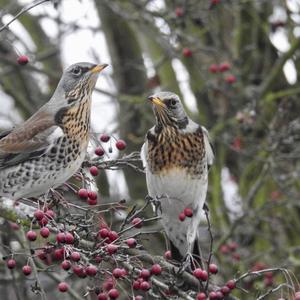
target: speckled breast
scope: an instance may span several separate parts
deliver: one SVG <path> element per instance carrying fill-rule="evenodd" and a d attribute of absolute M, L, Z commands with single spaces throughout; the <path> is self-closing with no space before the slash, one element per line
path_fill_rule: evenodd
<path fill-rule="evenodd" d="M 178 169 L 179 168 L 185 170 L 187 174 L 196 179 L 202 175 L 205 155 L 204 140 L 203 134 L 201 128 L 192 133 L 183 133 L 173 127 L 165 127 L 160 132 L 155 135 L 149 132 L 147 136 L 148 140 L 148 148 L 147 159 L 149 166 L 149 170 L 154 174 L 165 174 L 174 168 Z"/>

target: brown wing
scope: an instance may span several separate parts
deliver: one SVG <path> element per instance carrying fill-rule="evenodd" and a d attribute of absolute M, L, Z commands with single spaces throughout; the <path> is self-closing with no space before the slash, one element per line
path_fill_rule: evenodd
<path fill-rule="evenodd" d="M 18 163 L 27 159 L 34 156 L 39 155 L 48 147 L 49 143 L 47 139 L 52 132 L 57 128 L 53 119 L 50 115 L 42 111 L 39 111 L 24 123 L 11 130 L 11 132 L 0 135 L 1 139 L 0 140 L 0 169 Z"/>

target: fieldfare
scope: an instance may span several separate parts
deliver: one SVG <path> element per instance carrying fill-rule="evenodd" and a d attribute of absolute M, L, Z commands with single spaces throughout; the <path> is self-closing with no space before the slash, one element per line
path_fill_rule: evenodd
<path fill-rule="evenodd" d="M 15 200 L 24 197 L 34 197 L 46 193 L 48 189 L 58 187 L 71 177 L 80 167 L 86 155 L 89 139 L 91 96 L 99 74 L 108 64 L 97 65 L 84 62 L 72 65 L 65 70 L 53 95 L 50 100 L 25 122 L 7 133 L 0 135 L 0 196 L 5 196 Z"/>
<path fill-rule="evenodd" d="M 192 121 L 187 115 L 179 98 L 176 94 L 169 92 L 160 92 L 148 98 L 152 103 L 154 112 L 156 119 L 156 125 L 149 130 L 146 136 L 146 140 L 142 148 L 141 154 L 146 170 L 146 177 L 149 196 L 155 199 L 159 202 L 157 212 L 161 217 L 161 221 L 170 243 L 173 258 L 180 261 L 185 257 L 189 259 L 192 254 L 200 255 L 197 240 L 197 233 L 200 222 L 201 211 L 205 202 L 208 182 L 208 171 L 213 162 L 214 157 L 212 145 L 210 143 L 208 133 L 206 129 Z M 183 214 L 186 213 L 187 217 Z"/>

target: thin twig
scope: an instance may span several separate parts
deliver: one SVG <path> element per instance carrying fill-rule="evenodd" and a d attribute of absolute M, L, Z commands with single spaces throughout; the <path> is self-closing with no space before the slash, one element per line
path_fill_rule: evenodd
<path fill-rule="evenodd" d="M 39 0 L 41 1 L 34 2 L 30 4 L 29 5 L 22 8 L 10 21 L 5 24 L 0 28 L 0 32 L 6 29 L 8 29 L 9 25 L 12 23 L 22 15 L 26 12 L 37 6 L 49 1 L 51 0 Z"/>

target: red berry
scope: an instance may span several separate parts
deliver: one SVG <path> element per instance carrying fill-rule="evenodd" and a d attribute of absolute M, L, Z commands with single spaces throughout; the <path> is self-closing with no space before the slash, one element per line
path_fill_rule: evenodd
<path fill-rule="evenodd" d="M 40 227 L 46 226 L 48 223 L 48 219 L 45 217 L 43 217 L 39 222 Z"/>
<path fill-rule="evenodd" d="M 238 261 L 242 258 L 241 257 L 239 253 L 233 253 L 232 256 L 233 259 L 237 261 Z"/>
<path fill-rule="evenodd" d="M 211 4 L 214 5 L 221 3 L 220 2 L 220 0 L 211 0 Z"/>
<path fill-rule="evenodd" d="M 221 288 L 221 292 L 225 295 L 229 294 L 231 290 L 230 290 L 228 286 L 224 286 Z"/>
<path fill-rule="evenodd" d="M 127 146 L 125 141 L 120 139 L 120 140 L 117 141 L 115 145 L 118 150 L 124 150 L 126 147 Z"/>
<path fill-rule="evenodd" d="M 224 299 L 224 296 L 222 292 L 221 291 L 217 291 L 216 294 L 217 295 L 217 299 Z"/>
<path fill-rule="evenodd" d="M 83 199 L 87 199 L 88 197 L 88 191 L 86 189 L 82 188 L 80 190 L 79 188 L 78 195 L 79 197 Z"/>
<path fill-rule="evenodd" d="M 86 270 L 86 274 L 89 276 L 93 277 L 94 276 L 97 274 L 97 267 L 93 265 L 88 265 L 90 266 L 87 266 Z"/>
<path fill-rule="evenodd" d="M 185 208 L 184 211 L 185 216 L 188 217 L 192 217 L 193 215 L 193 210 L 190 208 Z"/>
<path fill-rule="evenodd" d="M 206 300 L 207 298 L 206 299 L 206 294 L 202 292 L 201 292 L 197 294 L 197 296 L 196 300 Z"/>
<path fill-rule="evenodd" d="M 196 278 L 200 279 L 202 273 L 202 269 L 200 268 L 196 268 L 193 272 L 193 276 L 197 277 Z"/>
<path fill-rule="evenodd" d="M 185 220 L 186 216 L 184 213 L 185 212 L 180 212 L 182 213 L 179 213 L 178 217 L 181 222 L 183 222 Z"/>
<path fill-rule="evenodd" d="M 99 230 L 98 235 L 100 235 L 101 238 L 107 238 L 109 235 L 109 230 L 107 228 L 103 228 Z"/>
<path fill-rule="evenodd" d="M 140 284 L 141 282 L 137 280 L 135 280 L 132 285 L 133 289 L 135 290 L 139 290 L 140 288 Z"/>
<path fill-rule="evenodd" d="M 151 274 L 149 270 L 147 269 L 142 269 L 140 273 L 140 277 L 144 279 L 144 280 L 148 280 L 150 278 Z"/>
<path fill-rule="evenodd" d="M 110 231 L 108 235 L 110 241 L 112 242 L 119 238 L 119 236 L 117 232 L 115 231 Z"/>
<path fill-rule="evenodd" d="M 45 216 L 50 219 L 54 219 L 55 218 L 55 214 L 53 210 L 49 209 L 45 211 Z"/>
<path fill-rule="evenodd" d="M 27 239 L 30 241 L 35 241 L 37 237 L 37 235 L 35 231 L 30 230 L 30 232 L 29 230 L 26 234 Z"/>
<path fill-rule="evenodd" d="M 96 205 L 97 203 L 97 199 L 92 199 L 88 198 L 87 203 L 90 205 Z"/>
<path fill-rule="evenodd" d="M 137 217 L 135 218 L 131 221 L 131 224 L 135 225 L 134 226 L 134 227 L 139 228 L 141 228 L 143 224 L 142 219 L 141 219 Z"/>
<path fill-rule="evenodd" d="M 97 298 L 97 300 L 107 300 L 108 298 L 106 294 L 104 293 L 100 293 Z"/>
<path fill-rule="evenodd" d="M 162 270 L 161 266 L 158 264 L 154 264 L 153 266 L 152 264 L 151 270 L 151 274 L 156 275 L 157 275 L 161 274 Z"/>
<path fill-rule="evenodd" d="M 26 65 L 29 61 L 28 57 L 26 55 L 22 55 L 18 57 L 17 62 L 19 65 Z"/>
<path fill-rule="evenodd" d="M 108 293 L 109 298 L 112 299 L 117 299 L 119 296 L 119 291 L 116 289 L 111 289 Z"/>
<path fill-rule="evenodd" d="M 231 84 L 235 83 L 237 79 L 236 78 L 234 75 L 229 75 L 225 77 L 225 81 L 230 84 Z"/>
<path fill-rule="evenodd" d="M 134 300 L 143 300 L 143 297 L 140 295 L 136 295 L 138 296 L 135 296 Z"/>
<path fill-rule="evenodd" d="M 28 276 L 29 275 L 31 274 L 32 270 L 32 268 L 28 265 L 24 265 L 26 266 L 23 266 L 22 270 L 24 275 Z"/>
<path fill-rule="evenodd" d="M 263 274 L 265 275 L 264 276 L 267 278 L 273 278 L 273 273 L 271 272 L 267 272 Z"/>
<path fill-rule="evenodd" d="M 224 244 L 225 245 L 221 245 L 220 250 L 221 253 L 223 254 L 227 254 L 231 251 L 230 250 L 228 246 Z"/>
<path fill-rule="evenodd" d="M 177 17 L 182 17 L 184 15 L 184 11 L 182 7 L 176 7 L 175 9 L 175 13 Z"/>
<path fill-rule="evenodd" d="M 214 300 L 218 299 L 218 296 L 216 292 L 213 291 L 209 293 L 209 298 L 210 300 Z"/>
<path fill-rule="evenodd" d="M 106 252 L 107 251 L 109 255 L 111 255 L 117 252 L 118 248 L 118 246 L 114 244 L 108 244 L 106 248 Z"/>
<path fill-rule="evenodd" d="M 16 261 L 13 259 L 9 259 L 7 262 L 7 266 L 10 270 L 11 269 L 15 268 L 16 264 Z"/>
<path fill-rule="evenodd" d="M 224 72 L 230 70 L 231 67 L 229 63 L 221 63 L 219 67 L 220 72 Z"/>
<path fill-rule="evenodd" d="M 130 238 L 126 240 L 126 242 L 129 248 L 135 248 L 137 244 L 137 242 L 134 238 Z"/>
<path fill-rule="evenodd" d="M 65 233 L 63 232 L 59 232 L 56 236 L 56 241 L 59 243 L 65 243 Z"/>
<path fill-rule="evenodd" d="M 68 233 L 65 233 L 65 243 L 68 244 L 73 244 L 74 242 L 74 238 L 73 234 L 70 233 L 70 232 L 66 232 Z"/>
<path fill-rule="evenodd" d="M 199 268 L 197 268 L 193 271 L 193 275 L 197 278 L 203 281 L 207 281 L 208 277 L 208 273 L 206 271 Z"/>
<path fill-rule="evenodd" d="M 123 269 L 119 268 L 115 268 L 112 272 L 112 275 L 116 278 L 118 279 L 119 278 L 123 276 Z"/>
<path fill-rule="evenodd" d="M 88 197 L 93 200 L 96 200 L 97 198 L 97 192 L 93 191 L 89 191 L 88 193 Z"/>
<path fill-rule="evenodd" d="M 265 277 L 264 280 L 264 285 L 265 287 L 269 287 L 273 285 L 274 284 L 274 280 L 273 277 Z"/>
<path fill-rule="evenodd" d="M 98 157 L 99 155 L 100 157 L 104 155 L 105 153 L 102 147 L 98 147 L 95 149 L 95 153 Z"/>
<path fill-rule="evenodd" d="M 217 64 L 211 64 L 209 67 L 209 72 L 213 73 L 217 73 L 219 70 L 219 68 Z"/>
<path fill-rule="evenodd" d="M 81 256 L 79 252 L 73 251 L 75 252 L 72 252 L 70 257 L 71 259 L 72 260 L 76 262 L 78 262 L 80 260 Z"/>
<path fill-rule="evenodd" d="M 37 210 L 34 212 L 34 216 L 38 221 L 42 220 L 42 219 L 44 216 L 44 212 L 41 210 Z"/>
<path fill-rule="evenodd" d="M 99 172 L 98 168 L 95 166 L 91 166 L 89 172 L 90 170 L 90 174 L 93 176 L 98 176 Z"/>
<path fill-rule="evenodd" d="M 296 291 L 294 300 L 300 300 L 300 292 L 297 292 Z"/>
<path fill-rule="evenodd" d="M 68 291 L 69 286 L 68 285 L 66 282 L 60 282 L 58 285 L 58 289 L 60 292 L 64 292 Z"/>
<path fill-rule="evenodd" d="M 229 249 L 233 252 L 237 250 L 238 246 L 238 243 L 234 242 L 232 242 L 228 244 Z"/>
<path fill-rule="evenodd" d="M 182 53 L 184 57 L 191 57 L 193 54 L 191 50 L 189 48 L 185 47 L 184 49 L 183 47 Z"/>
<path fill-rule="evenodd" d="M 41 260 L 46 260 L 47 258 L 47 256 L 46 249 L 44 250 L 37 250 L 36 255 L 37 253 L 37 257 Z"/>
<path fill-rule="evenodd" d="M 20 227 L 19 226 L 17 223 L 10 223 L 10 227 L 14 230 L 19 230 Z"/>
<path fill-rule="evenodd" d="M 71 264 L 68 260 L 64 260 L 61 264 L 61 268 L 65 270 L 69 270 L 71 268 Z"/>
<path fill-rule="evenodd" d="M 102 257 L 99 255 L 98 254 L 95 258 L 96 263 L 100 263 L 102 261 Z"/>
<path fill-rule="evenodd" d="M 47 238 L 50 234 L 50 230 L 46 227 L 43 227 L 42 229 L 41 227 L 40 234 L 43 238 Z"/>
<path fill-rule="evenodd" d="M 209 272 L 213 274 L 217 274 L 218 272 L 218 268 L 216 264 L 210 264 L 209 267 Z"/>
<path fill-rule="evenodd" d="M 113 282 L 112 278 L 110 278 L 106 280 L 103 284 L 103 289 L 107 291 L 111 290 L 114 286 L 114 280 Z"/>
<path fill-rule="evenodd" d="M 79 265 L 75 265 L 74 267 L 73 265 L 73 269 L 74 275 L 75 273 L 78 277 L 82 278 L 85 278 L 86 277 L 86 273 L 85 269 L 81 266 Z"/>
<path fill-rule="evenodd" d="M 106 134 L 102 134 L 100 137 L 100 140 L 103 142 L 108 142 L 110 138 L 110 136 Z"/>
<path fill-rule="evenodd" d="M 233 289 L 236 287 L 236 284 L 234 280 L 229 280 L 226 284 L 227 287 L 232 290 Z"/>
<path fill-rule="evenodd" d="M 56 249 L 54 252 L 54 258 L 57 260 L 62 260 L 64 256 L 64 248 L 59 248 L 61 249 Z"/>
<path fill-rule="evenodd" d="M 142 283 L 141 281 L 140 288 L 140 289 L 146 291 L 150 289 L 150 283 L 147 281 L 143 281 Z"/>
<path fill-rule="evenodd" d="M 167 259 L 171 259 L 172 257 L 171 251 L 169 250 L 164 253 L 164 257 Z"/>

